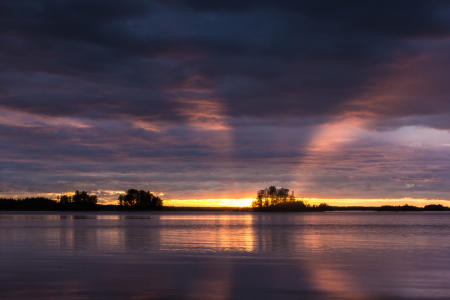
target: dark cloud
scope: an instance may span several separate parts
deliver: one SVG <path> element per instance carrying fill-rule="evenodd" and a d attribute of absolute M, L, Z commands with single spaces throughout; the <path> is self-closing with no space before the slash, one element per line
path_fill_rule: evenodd
<path fill-rule="evenodd" d="M 367 87 L 392 71 L 390 67 L 398 58 L 415 57 L 423 54 L 423 48 L 410 46 L 410 38 L 444 38 L 449 32 L 446 2 L 389 2 L 319 1 L 315 2 L 291 1 L 247 1 L 215 3 L 208 1 L 121 2 L 107 3 L 92 1 L 42 1 L 38 2 L 8 1 L 2 4 L 3 17 L 0 26 L 3 62 L 15 71 L 33 75 L 37 72 L 55 75 L 50 84 L 89 85 L 78 91 L 64 89 L 59 93 L 48 93 L 52 86 L 44 86 L 34 77 L 27 83 L 28 89 L 34 95 L 41 93 L 46 102 L 59 103 L 54 109 L 59 112 L 88 111 L 81 103 L 95 103 L 102 108 L 116 108 L 103 116 L 117 115 L 119 110 L 134 116 L 146 106 L 153 106 L 149 116 L 162 115 L 168 119 L 180 117 L 170 106 L 181 105 L 178 98 L 197 98 L 199 94 L 191 91 L 207 90 L 206 96 L 223 104 L 223 114 L 234 116 L 241 115 L 266 118 L 270 116 L 337 114 L 347 111 L 345 104 L 367 91 Z M 27 107 L 34 112 L 44 105 L 41 100 L 29 107 L 30 95 L 7 90 L 12 103 L 2 102 L 5 106 Z M 37 83 L 43 91 L 32 89 Z M 105 100 L 99 89 L 107 93 Z M 119 103 L 113 96 L 123 99 Z"/>

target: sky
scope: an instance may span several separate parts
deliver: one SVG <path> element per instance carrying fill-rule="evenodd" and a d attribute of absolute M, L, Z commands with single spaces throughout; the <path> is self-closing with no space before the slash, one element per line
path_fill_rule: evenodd
<path fill-rule="evenodd" d="M 110 203 L 129 188 L 149 190 L 163 198 L 169 205 L 226 205 L 249 204 L 259 190 L 273 185 L 290 189 L 299 198 L 330 199 L 343 203 L 374 203 L 383 199 L 411 203 L 446 202 L 450 197 L 450 5 L 447 1 L 382 0 L 354 1 L 231 0 L 227 1 L 187 0 L 136 1 L 60 0 L 2 0 L 0 4 L 0 197 L 55 196 L 79 189 L 97 194 L 101 203 Z"/>

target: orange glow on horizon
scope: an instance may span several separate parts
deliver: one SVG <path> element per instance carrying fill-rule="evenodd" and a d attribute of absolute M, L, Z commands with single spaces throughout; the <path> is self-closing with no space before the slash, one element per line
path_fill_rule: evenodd
<path fill-rule="evenodd" d="M 307 198 L 302 199 L 308 204 L 314 205 L 315 204 L 326 203 L 332 206 L 363 206 L 367 207 L 372 206 L 381 206 L 386 205 L 401 206 L 407 204 L 413 206 L 422 207 L 431 204 L 441 204 L 444 206 L 450 206 L 450 200 L 441 200 L 419 199 L 406 198 L 398 199 L 329 199 Z M 239 199 L 192 199 L 180 200 L 176 199 L 168 200 L 164 200 L 164 206 L 190 207 L 247 207 L 251 206 L 251 202 L 255 200 L 254 198 L 243 198 Z M 301 198 L 297 200 L 302 200 Z"/>
<path fill-rule="evenodd" d="M 178 200 L 180 199 L 163 200 L 164 206 L 193 207 L 246 207 L 251 206 L 251 202 L 255 199 L 251 198 L 242 198 L 238 199 L 196 199 Z"/>

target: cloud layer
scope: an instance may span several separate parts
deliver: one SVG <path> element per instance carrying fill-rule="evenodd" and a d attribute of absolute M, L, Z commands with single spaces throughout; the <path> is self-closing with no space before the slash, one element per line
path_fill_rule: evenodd
<path fill-rule="evenodd" d="M 109 193 L 132 187 L 154 190 L 168 199 L 252 197 L 256 190 L 273 184 L 296 190 L 297 196 L 324 198 L 448 198 L 450 174 L 448 165 L 450 152 L 450 89 L 447 80 L 450 76 L 450 4 L 445 1 L 177 1 L 14 1 L 0 2 L 0 194 L 7 195 L 34 193 L 57 193 L 80 189 Z"/>

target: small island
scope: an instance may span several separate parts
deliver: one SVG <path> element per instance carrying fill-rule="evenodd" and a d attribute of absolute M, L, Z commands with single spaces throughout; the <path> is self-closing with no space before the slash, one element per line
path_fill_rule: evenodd
<path fill-rule="evenodd" d="M 310 211 L 329 211 L 333 208 L 326 203 L 322 203 L 318 205 L 312 205 L 305 203 L 305 201 L 295 198 L 293 190 L 289 195 L 289 189 L 283 188 L 278 189 L 274 186 L 270 186 L 269 188 L 266 188 L 257 192 L 256 200 L 252 202 L 253 211 L 266 212 L 271 211 L 275 211 L 279 212 L 284 211 L 297 211 L 301 212 Z"/>

